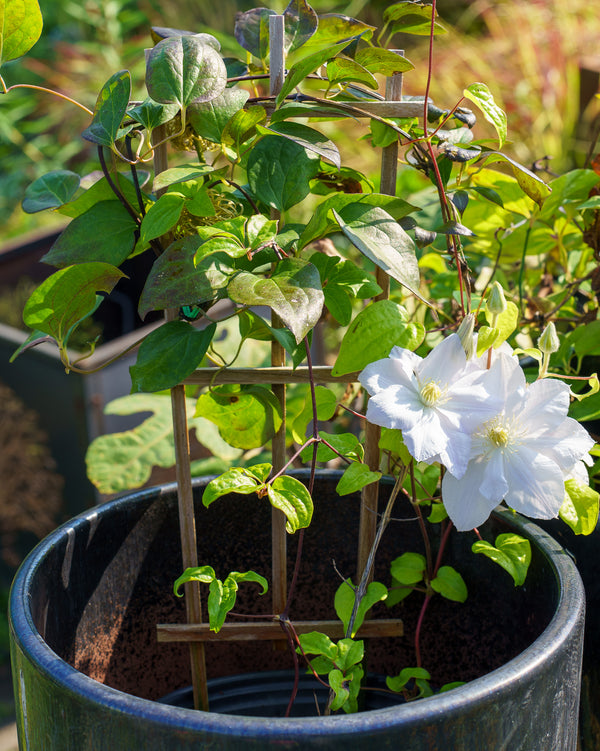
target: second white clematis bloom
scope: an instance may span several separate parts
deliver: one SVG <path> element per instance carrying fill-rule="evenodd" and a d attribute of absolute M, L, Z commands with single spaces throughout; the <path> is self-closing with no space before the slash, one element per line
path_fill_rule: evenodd
<path fill-rule="evenodd" d="M 548 519 L 556 517 L 564 499 L 566 477 L 581 468 L 581 461 L 589 458 L 589 452 L 594 443 L 585 429 L 567 415 L 569 404 L 569 388 L 564 382 L 545 378 L 528 385 L 516 358 L 501 354 L 489 371 L 492 381 L 487 384 L 502 399 L 503 408 L 492 417 L 482 422 L 472 436 L 469 465 L 460 479 L 446 472 L 442 484 L 442 495 L 445 508 L 458 530 L 469 530 L 483 523 L 494 508 L 504 500 L 508 506 L 532 518 Z"/>
<path fill-rule="evenodd" d="M 467 359 L 459 335 L 452 334 L 435 347 L 426 357 L 422 358 L 411 351 L 398 347 L 393 348 L 389 357 L 369 364 L 359 376 L 359 381 L 371 396 L 368 403 L 366 419 L 375 424 L 402 431 L 403 439 L 410 453 L 416 460 L 430 464 L 437 461 L 443 464 L 449 473 L 461 478 L 466 470 L 471 453 L 471 435 L 478 426 L 498 413 L 502 403 L 488 386 L 493 379 L 490 372 L 474 368 L 467 369 Z"/>

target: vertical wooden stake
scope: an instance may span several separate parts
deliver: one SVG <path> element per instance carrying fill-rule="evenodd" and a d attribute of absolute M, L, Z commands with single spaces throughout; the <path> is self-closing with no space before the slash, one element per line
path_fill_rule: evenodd
<path fill-rule="evenodd" d="M 287 600 L 287 543 L 285 527 L 285 516 L 282 511 L 272 508 L 272 591 L 273 613 L 283 613 Z M 274 15 L 269 17 L 270 61 L 270 94 L 275 95 L 280 91 L 285 75 L 284 36 L 284 16 Z M 272 457 L 274 472 L 280 471 L 286 463 L 286 428 L 285 413 L 286 391 L 285 385 L 273 385 L 272 389 L 281 406 L 283 418 L 282 426 L 272 440 Z M 285 366 L 285 349 L 277 342 L 273 342 L 271 348 L 271 364 L 275 367 Z M 277 328 L 282 327 L 282 323 L 278 315 L 272 312 L 271 317 L 271 326 Z M 279 211 L 273 210 L 271 215 L 273 219 L 280 220 Z"/>
<path fill-rule="evenodd" d="M 197 543 L 190 464 L 189 438 L 185 391 L 184 385 L 179 385 L 171 389 L 171 397 L 176 463 L 176 473 L 182 559 L 184 569 L 198 566 Z M 204 645 L 198 642 L 189 644 L 194 702 L 195 708 L 208 711 L 208 697 Z M 197 624 L 202 622 L 201 597 L 198 582 L 191 582 L 185 585 L 186 614 L 188 623 Z M 154 165 L 156 176 L 168 168 L 166 143 L 155 148 Z M 175 320 L 178 315 L 177 310 L 167 310 L 165 316 L 167 321 Z M 161 141 L 164 136 L 163 128 L 157 128 L 154 133 L 156 141 Z"/>
<path fill-rule="evenodd" d="M 378 491 L 378 483 L 372 483 L 363 488 L 361 501 L 360 522 L 357 563 L 357 581 L 360 581 L 374 543 L 377 529 Z M 398 150 L 398 141 L 382 149 L 380 192 L 387 195 L 395 195 L 396 187 Z M 365 452 L 364 461 L 373 472 L 379 470 L 380 460 L 379 442 L 381 431 L 379 426 L 367 422 L 365 432 Z M 386 101 L 402 101 L 402 74 L 398 73 L 386 79 Z M 382 291 L 376 300 L 389 298 L 389 276 L 377 266 L 376 271 L 376 280 Z M 403 51 L 393 50 L 402 55 Z"/>

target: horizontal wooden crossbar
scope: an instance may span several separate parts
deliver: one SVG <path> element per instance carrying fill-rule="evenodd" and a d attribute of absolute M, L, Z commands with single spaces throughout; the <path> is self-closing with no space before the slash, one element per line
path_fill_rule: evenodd
<path fill-rule="evenodd" d="M 290 367 L 235 368 L 220 370 L 216 368 L 202 368 L 195 371 L 183 381 L 187 385 L 245 384 L 287 384 L 306 383 L 310 382 L 310 369 L 304 366 L 294 369 Z M 351 373 L 341 376 L 332 376 L 332 367 L 324 366 L 316 366 L 312 368 L 315 383 L 351 383 L 357 380 L 358 373 Z"/>
<path fill-rule="evenodd" d="M 280 640 L 285 638 L 280 621 L 275 620 L 260 622 L 225 623 L 218 633 L 210 631 L 208 623 L 194 624 L 157 624 L 157 638 L 159 642 L 187 642 L 273 640 Z M 402 619 L 366 620 L 361 626 L 357 634 L 357 638 L 392 637 L 402 636 L 404 632 Z M 296 621 L 291 624 L 298 635 L 314 631 L 325 633 L 334 640 L 345 637 L 343 624 L 339 621 Z"/>

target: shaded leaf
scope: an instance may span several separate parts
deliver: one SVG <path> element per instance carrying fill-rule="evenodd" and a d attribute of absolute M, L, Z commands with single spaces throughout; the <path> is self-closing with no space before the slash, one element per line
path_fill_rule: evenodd
<path fill-rule="evenodd" d="M 291 67 L 284 81 L 281 89 L 276 99 L 278 107 L 292 91 L 311 74 L 327 61 L 333 58 L 347 46 L 348 40 L 335 44 L 301 59 L 301 60 Z"/>
<path fill-rule="evenodd" d="M 332 141 L 316 130 L 300 123 L 284 121 L 274 124 L 272 123 L 265 127 L 258 125 L 258 132 L 267 134 L 271 133 L 275 133 L 289 139 L 306 150 L 311 151 L 331 162 L 339 169 L 341 168 L 341 158 L 337 147 Z"/>
<path fill-rule="evenodd" d="M 447 599 L 458 602 L 463 602 L 467 599 L 468 593 L 465 583 L 461 575 L 452 566 L 441 566 L 439 569 L 435 578 L 431 580 L 430 585 L 432 589 L 440 594 Z"/>
<path fill-rule="evenodd" d="M 136 363 L 130 369 L 133 392 L 140 391 L 155 392 L 172 388 L 193 372 L 200 364 L 213 338 L 217 324 L 211 324 L 201 331 L 182 321 L 171 321 L 161 326 L 150 333 L 140 346 Z"/>
<path fill-rule="evenodd" d="M 118 266 L 130 255 L 135 243 L 135 234 L 138 225 L 118 200 L 96 203 L 83 214 L 72 220 L 54 243 L 48 252 L 42 257 L 42 261 L 60 268 L 74 264 L 98 261 Z"/>
<path fill-rule="evenodd" d="M 377 471 L 371 471 L 367 465 L 359 461 L 353 461 L 345 470 L 336 487 L 336 492 L 341 496 L 360 491 L 364 487 L 369 484 L 376 482 L 381 478 L 382 473 Z"/>
<path fill-rule="evenodd" d="M 395 74 L 413 69 L 414 65 L 404 57 L 390 50 L 378 47 L 363 47 L 357 51 L 355 58 L 356 62 L 372 73 L 377 73 L 387 76 L 391 76 Z"/>
<path fill-rule="evenodd" d="M 304 0 L 291 0 L 284 12 L 285 42 L 285 50 L 289 52 L 293 52 L 307 42 L 313 35 L 316 31 L 318 26 L 318 18 L 317 14 L 311 6 Z"/>
<path fill-rule="evenodd" d="M 259 200 L 271 207 L 283 212 L 302 201 L 310 192 L 310 180 L 317 175 L 319 168 L 319 159 L 309 155 L 303 147 L 285 137 L 272 135 L 262 138 L 253 148 L 248 157 L 247 170 L 248 182 L 253 192 Z"/>
<path fill-rule="evenodd" d="M 275 11 L 265 8 L 255 8 L 244 12 L 237 13 L 235 20 L 234 33 L 235 38 L 242 48 L 261 60 L 266 60 L 269 49 L 269 16 L 276 15 Z"/>
<path fill-rule="evenodd" d="M 59 207 L 71 200 L 75 196 L 80 184 L 80 177 L 76 173 L 66 170 L 53 170 L 45 175 L 41 176 L 27 187 L 22 205 L 23 210 L 27 213 L 35 213 L 46 209 Z"/>

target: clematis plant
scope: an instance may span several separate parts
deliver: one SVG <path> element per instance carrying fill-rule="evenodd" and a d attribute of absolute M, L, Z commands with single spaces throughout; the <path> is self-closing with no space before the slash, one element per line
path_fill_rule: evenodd
<path fill-rule="evenodd" d="M 525 579 L 529 556 L 528 542 L 512 534 L 489 543 L 478 529 L 501 502 L 536 519 L 559 515 L 577 531 L 591 532 L 598 514 L 598 494 L 590 489 L 585 467 L 595 441 L 568 415 L 571 399 L 587 397 L 576 382 L 556 380 L 550 357 L 571 358 L 553 338 L 552 322 L 577 294 L 586 295 L 587 316 L 597 315 L 591 285 L 594 255 L 580 253 L 555 274 L 566 280 L 567 295 L 534 317 L 529 310 L 544 296 L 529 290 L 525 262 L 511 256 L 507 272 L 500 274 L 500 253 L 492 266 L 485 218 L 500 205 L 522 213 L 505 229 L 551 225 L 561 244 L 550 260 L 566 255 L 563 216 L 573 217 L 573 194 L 565 189 L 557 202 L 543 179 L 502 152 L 507 139 L 507 118 L 484 83 L 469 84 L 462 100 L 442 110 L 430 100 L 431 63 L 423 95 L 401 101 L 400 76 L 414 65 L 391 46 L 397 33 L 428 34 L 432 50 L 435 33 L 444 33 L 435 5 L 403 0 L 385 8 L 382 29 L 338 14 L 319 14 L 304 0 L 292 0 L 281 16 L 264 7 L 238 14 L 233 31 L 239 57 L 223 56 L 215 35 L 153 28 L 142 101 L 132 100 L 132 75 L 123 69 L 108 77 L 92 108 L 53 92 L 87 115 L 83 140 L 95 150 L 99 169 L 86 176 L 58 169 L 31 184 L 22 206 L 31 213 L 50 209 L 71 221 L 43 261 L 57 269 L 33 292 L 23 314 L 32 335 L 14 356 L 45 341 L 55 342 L 67 371 L 85 369 L 68 348 L 73 331 L 119 288 L 125 262 L 144 256 L 150 267 L 137 303 L 139 315 L 158 314 L 161 324 L 141 340 L 131 374 L 133 394 L 108 407 L 119 413 L 150 412 L 151 416 L 131 432 L 95 439 L 88 452 L 88 474 L 100 492 L 114 493 L 146 483 L 152 467 L 176 464 L 182 493 L 191 474 L 212 475 L 201 500 L 207 507 L 233 492 L 272 506 L 285 517 L 277 533 L 303 535 L 312 522 L 314 474 L 319 463 L 334 463 L 344 470 L 336 490 L 341 495 L 362 491 L 364 500 L 386 472 L 397 476 L 392 495 L 380 517 L 357 583 L 345 572 L 334 603 L 345 637 L 335 642 L 323 632 L 297 635 L 292 622 L 293 590 L 269 617 L 285 629 L 296 669 L 301 660 L 332 689 L 327 711 L 355 711 L 364 678 L 362 641 L 354 637 L 373 605 L 423 595 L 420 625 L 434 595 L 462 603 L 469 594 L 460 572 L 443 561 L 452 531 L 476 529 L 473 549 L 500 563 L 519 586 Z M 205 561 L 187 568 L 174 584 L 175 595 L 190 581 L 209 586 L 209 626 L 217 633 L 234 608 L 239 585 L 270 586 L 265 577 L 253 571 L 217 572 Z M 388 583 L 372 581 L 373 561 L 396 502 L 410 505 L 429 553 L 432 527 L 439 542 L 437 557 L 402 550 L 392 563 Z M 42 30 L 37 0 L 9 0 L 0 34 L 0 66 L 28 52 Z M 414 637 L 415 665 L 388 679 L 388 688 L 408 699 L 432 693 L 417 631 Z M 355 165 L 356 143 L 348 137 L 347 123 L 363 122 L 362 145 L 385 164 L 376 182 Z M 495 139 L 474 140 L 475 114 L 463 104 L 473 102 L 492 126 Z M 186 442 L 190 428 L 212 456 L 192 464 Z M 312 469 L 308 487 L 286 471 L 304 463 Z M 565 316 L 562 335 L 582 350 Z M 9 84 L 0 76 L 1 96 L 29 84 Z M 330 351 L 326 362 L 312 362 L 321 345 Z M 578 191 L 578 212 L 595 211 Z M 587 174 L 583 182 L 588 192 L 599 180 Z M 258 367 L 267 361 L 275 368 L 264 375 Z M 500 224 L 494 222 L 494 241 L 501 241 Z M 535 346 L 541 323 L 551 322 Z M 482 224 L 479 237 L 468 226 Z M 520 262 L 518 279 L 508 276 Z"/>

